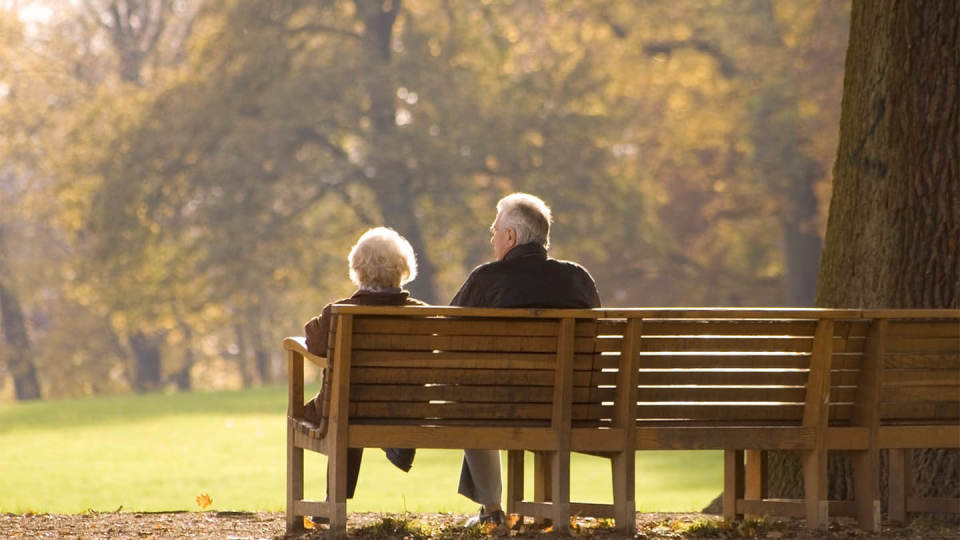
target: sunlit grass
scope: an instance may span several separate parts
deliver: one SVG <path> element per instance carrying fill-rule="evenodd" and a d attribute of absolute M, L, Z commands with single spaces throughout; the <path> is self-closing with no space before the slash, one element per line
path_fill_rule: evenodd
<path fill-rule="evenodd" d="M 277 386 L 246 391 L 110 397 L 52 401 L 0 406 L 0 512 L 26 512 L 77 513 L 92 509 L 100 512 L 121 509 L 131 511 L 199 510 L 195 500 L 200 493 L 209 493 L 213 510 L 282 510 L 285 503 L 285 424 L 286 388 Z M 378 448 L 365 451 L 356 497 L 348 507 L 351 511 L 474 512 L 475 504 L 456 493 L 462 452 L 456 451 L 420 450 L 410 474 L 393 468 Z M 641 511 L 691 511 L 704 507 L 721 491 L 721 456 L 719 452 L 637 452 L 637 508 Z M 575 454 L 572 465 L 572 499 L 587 502 L 611 502 L 611 474 L 608 460 Z M 306 496 L 320 499 L 324 496 L 325 457 L 307 451 Z M 528 453 L 528 471 L 532 470 L 532 456 Z M 528 479 L 527 494 L 533 493 Z"/>

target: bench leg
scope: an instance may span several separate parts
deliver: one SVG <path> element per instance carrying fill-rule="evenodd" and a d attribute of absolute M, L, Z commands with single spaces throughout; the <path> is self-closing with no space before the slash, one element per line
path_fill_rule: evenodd
<path fill-rule="evenodd" d="M 565 535 L 569 533 L 570 519 L 570 450 L 554 452 L 552 470 L 553 474 L 552 483 L 552 504 L 553 526 L 557 533 Z"/>
<path fill-rule="evenodd" d="M 865 531 L 880 532 L 880 507 L 878 479 L 879 458 L 876 448 L 865 451 L 853 452 L 852 461 L 856 510 L 859 526 Z"/>
<path fill-rule="evenodd" d="M 545 451 L 534 451 L 534 502 L 548 502 L 552 500 L 552 468 L 553 454 Z"/>
<path fill-rule="evenodd" d="M 636 521 L 635 508 L 635 455 L 632 450 L 615 454 L 611 459 L 612 478 L 615 519 L 615 524 L 617 529 L 632 535 L 635 530 Z"/>
<path fill-rule="evenodd" d="M 912 493 L 913 469 L 912 449 L 890 449 L 888 456 L 888 516 L 890 520 L 906 525 L 909 521 L 909 515 L 907 511 L 907 500 Z"/>
<path fill-rule="evenodd" d="M 517 513 L 517 503 L 523 501 L 524 495 L 524 451 L 520 450 L 509 450 L 507 462 L 507 514 L 513 514 Z M 517 517 L 520 524 L 524 520 L 522 515 Z"/>
<path fill-rule="evenodd" d="M 328 513 L 330 521 L 329 538 L 341 539 L 346 538 L 346 506 L 347 484 L 347 448 L 343 443 L 337 444 L 336 439 L 329 455 L 327 480 L 328 484 Z"/>
<path fill-rule="evenodd" d="M 745 490 L 745 481 L 744 450 L 724 450 L 724 484 L 722 496 L 722 503 L 724 519 L 732 521 L 743 517 L 742 514 L 737 514 L 736 507 L 737 500 L 744 498 Z"/>
<path fill-rule="evenodd" d="M 829 516 L 827 494 L 827 452 L 823 450 L 803 451 L 804 496 L 805 500 L 805 515 L 807 527 L 811 529 L 818 529 L 826 526 Z"/>
<path fill-rule="evenodd" d="M 304 498 L 304 452 L 303 448 L 296 447 L 294 443 L 294 431 L 288 422 L 287 433 L 287 490 L 286 513 L 286 527 L 287 533 L 303 531 L 303 516 L 296 515 L 295 505 Z"/>

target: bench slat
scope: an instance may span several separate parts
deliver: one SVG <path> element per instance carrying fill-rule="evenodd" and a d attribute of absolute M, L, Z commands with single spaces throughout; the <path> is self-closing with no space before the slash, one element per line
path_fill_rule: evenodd
<path fill-rule="evenodd" d="M 477 368 L 494 369 L 554 369 L 557 354 L 547 353 L 519 353 L 440 351 L 355 351 L 352 358 L 352 365 L 362 367 L 392 367 L 411 368 L 418 367 L 439 369 L 444 368 L 452 368 L 473 369 Z M 603 356 L 599 354 L 583 353 L 574 356 L 574 369 L 579 370 L 614 368 L 618 365 L 615 356 Z"/>
<path fill-rule="evenodd" d="M 960 369 L 960 352 L 952 354 L 893 354 L 885 355 L 884 360 L 884 367 L 887 369 L 904 369 L 917 368 L 940 369 Z"/>
<path fill-rule="evenodd" d="M 954 398 L 960 399 L 960 370 L 952 369 L 913 370 L 905 369 L 888 369 L 883 372 L 882 377 L 881 384 L 885 386 L 953 386 L 955 390 Z"/>
<path fill-rule="evenodd" d="M 886 341 L 886 349 L 888 353 L 951 354 L 955 354 L 960 353 L 960 339 L 949 337 L 932 337 L 928 338 L 889 336 Z"/>
<path fill-rule="evenodd" d="M 747 386 L 766 385 L 789 386 L 803 386 L 807 380 L 807 371 L 698 371 L 694 370 L 674 371 L 652 371 L 640 370 L 638 377 L 639 384 L 648 386 L 653 385 L 738 385 Z"/>
<path fill-rule="evenodd" d="M 793 369 L 805 369 L 809 367 L 809 354 L 795 353 L 757 355 L 748 353 L 744 354 L 729 353 L 719 354 L 698 354 L 676 353 L 665 354 L 649 353 L 640 353 L 637 357 L 637 365 L 643 369 L 661 369 L 682 368 L 686 369 L 701 368 L 770 368 Z"/>
<path fill-rule="evenodd" d="M 552 403 L 552 386 L 469 386 L 449 385 L 439 386 L 405 385 L 355 384 L 351 388 L 351 400 L 359 402 L 414 402 L 433 401 L 483 402 Z M 614 397 L 614 388 L 575 387 L 573 391 L 573 402 L 593 402 L 612 401 Z"/>
<path fill-rule="evenodd" d="M 881 403 L 912 402 L 956 402 L 960 401 L 960 390 L 955 386 L 881 386 L 880 393 Z"/>
<path fill-rule="evenodd" d="M 928 338 L 932 337 L 951 338 L 960 340 L 960 325 L 955 321 L 899 321 L 889 321 L 887 336 L 920 337 Z"/>

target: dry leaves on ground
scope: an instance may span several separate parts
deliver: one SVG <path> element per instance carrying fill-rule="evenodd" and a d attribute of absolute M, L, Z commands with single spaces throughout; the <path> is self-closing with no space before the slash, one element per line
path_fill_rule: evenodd
<path fill-rule="evenodd" d="M 43 514 L 0 514 L 0 538 L 23 539 L 46 538 L 76 538 L 80 539 L 119 538 L 154 539 L 204 538 L 229 540 L 254 539 L 284 539 L 285 519 L 283 513 L 206 511 L 157 513 L 99 512 L 71 515 Z M 637 539 L 727 539 L 746 538 L 762 540 L 954 540 L 960 537 L 960 526 L 918 521 L 907 527 L 885 526 L 881 533 L 866 534 L 847 519 L 835 521 L 824 531 L 808 531 L 802 521 L 772 519 L 725 522 L 717 516 L 698 514 L 657 514 L 637 515 Z M 349 537 L 360 540 L 377 540 L 390 538 L 429 539 L 497 539 L 502 538 L 539 539 L 556 538 L 556 534 L 528 520 L 524 523 L 513 522 L 511 527 L 462 528 L 462 524 L 469 516 L 456 514 L 407 514 L 350 513 L 348 526 Z M 572 538 L 593 538 L 605 540 L 619 540 L 627 537 L 611 529 L 610 521 L 583 518 L 574 520 L 571 532 Z M 318 540 L 326 537 L 326 526 L 319 525 L 314 529 L 288 538 L 300 540 Z"/>

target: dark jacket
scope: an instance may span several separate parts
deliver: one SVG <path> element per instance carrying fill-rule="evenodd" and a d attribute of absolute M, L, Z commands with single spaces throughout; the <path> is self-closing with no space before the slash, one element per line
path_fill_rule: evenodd
<path fill-rule="evenodd" d="M 481 265 L 474 269 L 451 302 L 454 306 L 479 307 L 600 308 L 600 300 L 594 280 L 584 268 L 576 263 L 549 258 L 544 248 L 536 243 L 528 243 L 513 247 L 502 260 Z"/>

